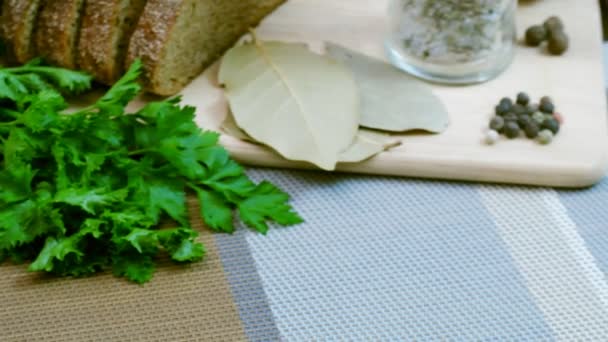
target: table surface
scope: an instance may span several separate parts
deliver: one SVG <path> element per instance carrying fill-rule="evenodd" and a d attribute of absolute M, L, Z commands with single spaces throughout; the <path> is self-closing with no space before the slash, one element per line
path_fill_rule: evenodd
<path fill-rule="evenodd" d="M 252 169 L 249 174 L 256 179 L 269 179 L 293 194 L 293 204 L 307 220 L 305 224 L 293 228 L 272 230 L 266 238 L 241 228 L 234 236 L 202 234 L 209 253 L 205 262 L 183 267 L 162 263 L 154 280 L 141 288 L 107 274 L 91 278 L 70 280 L 49 278 L 27 273 L 22 265 L 1 265 L 0 274 L 0 341 L 204 341 L 311 341 L 605 341 L 608 337 L 608 236 L 608 177 L 591 189 L 577 190 L 484 185 L 449 182 L 264 169 Z M 195 227 L 203 229 L 195 217 Z"/>
<path fill-rule="evenodd" d="M 602 68 L 601 30 L 599 6 L 596 0 L 553 0 L 522 3 L 517 12 L 518 29 L 520 33 L 548 13 L 559 15 L 564 21 L 571 39 L 570 48 L 565 57 L 550 56 L 538 49 L 517 46 L 516 58 L 508 70 L 490 82 L 464 87 L 432 85 L 435 94 L 445 103 L 452 122 L 448 130 L 440 135 L 410 134 L 404 136 L 402 145 L 363 163 L 339 165 L 338 170 L 359 173 L 537 185 L 568 187 L 589 186 L 601 179 L 608 166 L 608 127 L 602 74 L 597 72 Z M 265 20 L 258 30 L 258 36 L 266 40 L 308 42 L 313 49 L 319 49 L 326 40 L 378 58 L 385 58 L 383 44 L 386 28 L 386 8 L 388 0 L 369 1 L 365 0 L 291 0 Z M 538 101 L 541 96 L 548 95 L 555 99 L 558 109 L 567 119 L 557 139 L 548 147 L 527 139 L 501 140 L 496 146 L 488 146 L 483 143 L 484 132 L 493 113 L 494 107 L 501 97 L 514 95 L 525 90 Z M 198 107 L 198 123 L 209 129 L 217 129 L 229 109 L 217 80 L 217 69 L 212 68 L 183 91 L 184 102 Z M 289 162 L 269 149 L 225 136 L 222 142 L 240 162 L 250 165 L 298 168 L 310 168 L 310 164 Z"/>

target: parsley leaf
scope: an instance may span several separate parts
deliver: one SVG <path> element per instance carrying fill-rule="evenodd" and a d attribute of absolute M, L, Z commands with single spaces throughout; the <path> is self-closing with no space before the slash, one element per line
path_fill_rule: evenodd
<path fill-rule="evenodd" d="M 28 95 L 33 95 L 44 90 L 58 90 L 66 94 L 77 94 L 91 89 L 92 77 L 81 72 L 60 68 L 44 66 L 41 59 L 35 59 L 22 66 L 10 68 L 0 68 L 0 99 L 7 99 L 15 102 L 19 102 Z"/>
<path fill-rule="evenodd" d="M 69 114 L 65 112 L 67 105 L 63 94 L 80 92 L 89 88 L 90 78 L 79 73 L 43 66 L 37 61 L 21 67 L 0 69 L 0 260 L 9 259 L 18 262 L 32 261 L 28 270 L 52 273 L 61 276 L 84 276 L 111 269 L 114 274 L 141 284 L 151 280 L 155 271 L 155 260 L 160 253 L 164 253 L 177 263 L 197 262 L 205 256 L 205 247 L 198 241 L 199 233 L 191 228 L 187 206 L 188 191 L 194 192 L 199 202 L 202 220 L 214 231 L 233 233 L 236 213 L 250 228 L 266 234 L 271 223 L 290 225 L 303 221 L 288 204 L 289 196 L 268 182 L 254 183 L 219 143 L 219 134 L 199 129 L 194 120 L 196 109 L 180 105 L 180 98 L 150 103 L 136 113 L 128 113 L 125 106 L 142 91 L 137 81 L 142 63 L 136 62 L 123 77 L 98 100 L 85 108 Z M 167 221 L 174 222 L 178 228 L 165 229 Z"/>
<path fill-rule="evenodd" d="M 268 229 L 267 221 L 274 221 L 282 225 L 290 225 L 302 222 L 302 218 L 290 209 L 292 208 L 287 204 L 289 197 L 283 192 L 271 183 L 263 182 L 245 199 L 239 203 L 238 207 L 240 216 L 245 223 L 262 233 L 267 233 Z"/>

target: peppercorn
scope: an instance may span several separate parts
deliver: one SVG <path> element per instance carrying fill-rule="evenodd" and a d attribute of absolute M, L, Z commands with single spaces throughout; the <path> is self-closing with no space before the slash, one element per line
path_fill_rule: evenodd
<path fill-rule="evenodd" d="M 550 144 L 552 142 L 554 135 L 550 130 L 545 130 L 547 129 L 540 131 L 537 138 L 538 142 L 544 145 Z"/>
<path fill-rule="evenodd" d="M 554 113 L 553 116 L 560 124 L 561 126 L 564 122 L 564 120 L 563 115 L 562 115 L 559 113 Z"/>
<path fill-rule="evenodd" d="M 547 34 L 547 38 L 551 38 L 553 32 L 563 31 L 564 27 L 563 21 L 559 18 L 557 16 L 553 16 L 549 18 L 543 23 L 543 27 L 545 28 Z"/>
<path fill-rule="evenodd" d="M 562 31 L 553 32 L 547 46 L 549 52 L 554 55 L 561 55 L 565 53 L 568 49 L 569 45 L 569 39 L 567 35 Z"/>
<path fill-rule="evenodd" d="M 538 111 L 538 105 L 530 105 L 526 106 L 526 113 L 524 114 L 531 116 L 537 111 Z"/>
<path fill-rule="evenodd" d="M 529 46 L 536 47 L 538 46 L 547 39 L 547 31 L 544 26 L 539 25 L 535 25 L 527 29 L 525 37 L 526 43 Z"/>
<path fill-rule="evenodd" d="M 558 121 L 553 118 L 549 119 L 546 119 L 541 126 L 542 129 L 545 129 L 550 131 L 555 135 L 559 132 L 560 126 Z"/>
<path fill-rule="evenodd" d="M 553 100 L 548 96 L 543 96 L 540 101 L 541 104 L 545 103 L 549 103 L 553 104 Z"/>
<path fill-rule="evenodd" d="M 547 120 L 554 119 L 555 119 L 554 115 L 552 114 L 544 114 L 544 118 L 543 122 Z"/>
<path fill-rule="evenodd" d="M 504 128 L 504 133 L 509 139 L 513 139 L 518 137 L 520 134 L 521 130 L 517 122 L 513 121 L 507 121 Z"/>
<path fill-rule="evenodd" d="M 530 100 L 530 98 L 528 94 L 524 92 L 520 92 L 517 96 L 517 104 L 524 106 L 526 106 L 529 104 Z"/>
<path fill-rule="evenodd" d="M 497 131 L 493 130 L 488 130 L 486 133 L 485 142 L 490 145 L 492 145 L 496 143 L 499 139 L 499 134 Z"/>
<path fill-rule="evenodd" d="M 512 106 L 506 103 L 501 103 L 495 107 L 495 111 L 496 115 L 503 116 L 508 113 L 511 109 Z"/>
<path fill-rule="evenodd" d="M 509 111 L 513 105 L 513 101 L 509 98 L 506 97 L 501 99 L 499 104 L 505 104 L 505 106 L 509 106 Z"/>
<path fill-rule="evenodd" d="M 543 102 L 545 103 L 541 103 L 540 108 L 539 108 L 541 112 L 548 114 L 553 114 L 554 110 L 555 112 L 555 105 L 554 107 L 553 103 L 547 102 Z"/>
<path fill-rule="evenodd" d="M 522 115 L 520 116 L 519 117 L 517 122 L 520 127 L 521 128 L 525 128 L 528 123 L 532 122 L 532 120 L 530 116 L 528 115 Z"/>
<path fill-rule="evenodd" d="M 531 139 L 533 139 L 537 137 L 539 133 L 540 127 L 539 129 L 539 125 L 532 121 L 528 122 L 530 123 L 527 123 L 524 129 L 524 131 L 527 137 Z"/>
<path fill-rule="evenodd" d="M 514 113 L 510 112 L 503 116 L 505 122 L 512 121 L 517 122 L 518 118 L 518 116 Z"/>
<path fill-rule="evenodd" d="M 498 131 L 502 130 L 505 124 L 505 121 L 503 117 L 499 116 L 495 116 L 490 122 L 490 123 L 489 127 L 493 130 Z"/>
<path fill-rule="evenodd" d="M 523 115 L 527 113 L 527 109 L 525 106 L 518 103 L 514 105 L 513 104 L 512 112 L 517 115 Z"/>
<path fill-rule="evenodd" d="M 545 115 L 541 112 L 537 112 L 532 115 L 532 121 L 536 123 L 537 125 L 541 125 L 545 120 Z"/>

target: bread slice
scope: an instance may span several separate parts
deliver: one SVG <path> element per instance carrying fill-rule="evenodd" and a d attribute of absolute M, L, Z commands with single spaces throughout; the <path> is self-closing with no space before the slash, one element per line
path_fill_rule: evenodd
<path fill-rule="evenodd" d="M 145 5 L 146 0 L 89 0 L 86 4 L 81 26 L 80 36 L 78 46 L 78 66 L 85 71 L 89 72 L 101 83 L 112 84 L 123 74 L 127 49 L 129 40 Z M 168 3 L 174 0 L 167 0 Z"/>
<path fill-rule="evenodd" d="M 249 28 L 255 26 L 269 13 L 286 0 L 149 0 L 131 40 L 126 64 L 132 63 L 136 58 L 141 58 L 144 65 L 143 81 L 147 90 L 158 95 L 174 95 L 231 47 Z"/>
<path fill-rule="evenodd" d="M 85 0 L 49 0 L 40 12 L 35 37 L 36 49 L 39 55 L 45 58 L 46 61 L 52 64 L 66 68 L 76 69 L 76 49 L 80 30 L 81 16 L 84 8 Z"/>
<path fill-rule="evenodd" d="M 20 63 L 25 63 L 36 56 L 35 46 L 33 36 L 39 12 L 43 2 L 40 0 L 4 0 L 2 6 L 2 17 L 1 24 L 2 34 L 5 39 L 8 57 Z"/>

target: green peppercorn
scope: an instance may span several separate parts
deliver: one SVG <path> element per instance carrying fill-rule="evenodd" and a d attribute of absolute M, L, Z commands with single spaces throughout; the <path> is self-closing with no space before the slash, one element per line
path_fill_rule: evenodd
<path fill-rule="evenodd" d="M 517 138 L 520 134 L 521 130 L 517 122 L 513 121 L 507 121 L 503 130 L 504 130 L 504 134 L 510 139 L 512 139 Z"/>
<path fill-rule="evenodd" d="M 559 18 L 556 16 L 551 16 L 543 23 L 543 27 L 545 28 L 547 34 L 547 38 L 551 38 L 550 37 L 553 32 L 559 31 L 563 31 L 564 27 L 563 21 Z"/>
<path fill-rule="evenodd" d="M 528 123 L 532 122 L 532 120 L 530 116 L 528 115 L 520 115 L 517 121 L 520 128 L 525 128 Z"/>
<path fill-rule="evenodd" d="M 554 115 L 550 114 L 544 114 L 544 118 L 543 122 L 547 120 L 554 119 L 555 119 Z"/>
<path fill-rule="evenodd" d="M 533 139 L 537 137 L 540 129 L 538 123 L 537 125 L 534 121 L 531 121 L 525 126 L 524 131 L 525 133 L 528 138 Z"/>
<path fill-rule="evenodd" d="M 538 111 L 538 106 L 536 105 L 529 105 L 527 106 L 526 107 L 526 113 L 524 114 L 531 116 L 537 111 Z"/>
<path fill-rule="evenodd" d="M 549 41 L 547 47 L 549 52 L 554 55 L 562 55 L 568 50 L 569 46 L 569 39 L 567 35 L 562 31 L 554 31 Z"/>
<path fill-rule="evenodd" d="M 541 112 L 535 112 L 532 116 L 532 121 L 536 123 L 537 125 L 541 125 L 545 120 L 545 114 L 544 114 Z"/>
<path fill-rule="evenodd" d="M 547 102 L 543 102 L 545 103 L 541 103 L 540 108 L 539 108 L 541 112 L 548 114 L 553 114 L 555 110 L 555 105 L 554 107 L 553 103 Z"/>
<path fill-rule="evenodd" d="M 552 142 L 554 135 L 550 130 L 545 130 L 547 129 L 540 131 L 537 138 L 538 142 L 544 145 L 550 144 Z"/>
<path fill-rule="evenodd" d="M 547 31 L 544 26 L 539 25 L 535 25 L 527 29 L 525 36 L 525 41 L 528 46 L 536 47 L 538 46 L 547 39 Z"/>
<path fill-rule="evenodd" d="M 505 124 L 505 122 L 504 118 L 500 116 L 497 116 L 491 119 L 489 127 L 493 130 L 498 131 L 501 131 Z"/>
<path fill-rule="evenodd" d="M 549 118 L 551 119 L 546 119 L 541 126 L 542 129 L 548 130 L 552 132 L 555 136 L 559 132 L 560 126 L 559 122 L 555 119 L 553 118 Z"/>
<path fill-rule="evenodd" d="M 523 115 L 527 113 L 527 108 L 523 105 L 519 104 L 515 104 L 514 106 L 513 104 L 512 112 L 517 115 Z"/>
<path fill-rule="evenodd" d="M 517 101 L 516 99 L 517 104 L 524 106 L 526 106 L 529 104 L 530 100 L 530 98 L 528 94 L 524 92 L 520 92 L 517 96 Z"/>
<path fill-rule="evenodd" d="M 505 122 L 512 121 L 517 122 L 518 118 L 519 117 L 515 114 L 511 112 L 510 112 L 503 116 Z"/>

